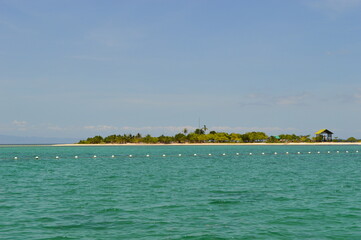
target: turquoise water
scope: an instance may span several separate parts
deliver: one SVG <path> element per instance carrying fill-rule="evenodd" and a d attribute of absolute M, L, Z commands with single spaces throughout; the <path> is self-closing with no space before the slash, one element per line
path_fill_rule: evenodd
<path fill-rule="evenodd" d="M 273 239 L 361 239 L 361 146 L 138 146 L 74 147 L 43 147 L 0 147 L 0 239 Z"/>

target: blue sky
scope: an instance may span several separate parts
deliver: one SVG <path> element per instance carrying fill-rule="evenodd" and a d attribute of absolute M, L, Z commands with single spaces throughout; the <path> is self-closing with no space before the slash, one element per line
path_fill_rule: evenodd
<path fill-rule="evenodd" d="M 233 132 L 263 131 L 269 134 L 291 133 L 302 134 L 312 134 L 319 129 L 328 128 L 341 138 L 352 136 L 361 138 L 360 120 L 361 94 L 361 0 L 253 0 L 136 0 L 132 1 L 50 0 L 0 0 L 0 135 L 51 137 L 87 137 L 99 134 L 104 135 L 129 133 L 174 134 L 186 127 L 192 129 L 198 126 L 199 119 L 211 130 Z"/>

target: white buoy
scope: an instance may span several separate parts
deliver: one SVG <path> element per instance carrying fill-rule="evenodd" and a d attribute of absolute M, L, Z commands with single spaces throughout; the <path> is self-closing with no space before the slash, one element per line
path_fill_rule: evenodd
<path fill-rule="evenodd" d="M 164 154 L 161 156 L 166 157 L 166 155 Z"/>
<path fill-rule="evenodd" d="M 15 160 L 19 159 L 17 158 L 19 157 L 14 157 Z"/>
<path fill-rule="evenodd" d="M 360 151 L 356 150 L 356 154 L 357 153 Z"/>
<path fill-rule="evenodd" d="M 289 154 L 289 152 L 286 152 L 286 154 Z"/>
<path fill-rule="evenodd" d="M 299 152 L 297 152 L 297 154 L 302 154 Z"/>
<path fill-rule="evenodd" d="M 113 158 L 116 156 L 114 155 L 110 156 Z"/>
<path fill-rule="evenodd" d="M 239 155 L 239 153 L 236 153 L 236 155 Z"/>
<path fill-rule="evenodd" d="M 277 152 L 273 153 L 276 155 L 277 155 Z"/>
<path fill-rule="evenodd" d="M 227 154 L 223 153 L 222 155 L 225 156 Z"/>
<path fill-rule="evenodd" d="M 308 152 L 308 154 L 311 154 L 311 152 Z"/>
<path fill-rule="evenodd" d="M 98 156 L 94 155 L 93 158 L 96 158 Z"/>
<path fill-rule="evenodd" d="M 129 155 L 130 158 L 134 156 L 130 155 Z"/>
<path fill-rule="evenodd" d="M 263 153 L 262 151 L 262 155 L 265 155 L 264 151 Z"/>
<path fill-rule="evenodd" d="M 194 154 L 194 156 L 197 156 L 197 154 Z"/>
<path fill-rule="evenodd" d="M 147 154 L 146 157 L 149 157 L 151 155 Z"/>
<path fill-rule="evenodd" d="M 179 157 L 183 156 L 181 155 L 183 154 L 178 154 Z"/>
<path fill-rule="evenodd" d="M 211 156 L 213 154 L 209 153 L 208 155 Z"/>
<path fill-rule="evenodd" d="M 37 157 L 36 155 L 35 159 L 39 159 L 38 155 Z"/>
<path fill-rule="evenodd" d="M 59 156 L 54 157 L 57 159 L 59 159 Z"/>
<path fill-rule="evenodd" d="M 346 153 L 349 153 L 349 151 L 346 151 Z"/>
<path fill-rule="evenodd" d="M 77 157 L 79 156 L 75 156 L 75 159 L 79 158 Z"/>
<path fill-rule="evenodd" d="M 330 151 L 326 152 L 329 154 L 330 154 Z"/>
<path fill-rule="evenodd" d="M 249 153 L 249 155 L 252 155 L 252 153 Z"/>
<path fill-rule="evenodd" d="M 319 150 L 317 153 L 320 154 Z"/>
<path fill-rule="evenodd" d="M 339 151 L 336 152 L 339 153 Z"/>

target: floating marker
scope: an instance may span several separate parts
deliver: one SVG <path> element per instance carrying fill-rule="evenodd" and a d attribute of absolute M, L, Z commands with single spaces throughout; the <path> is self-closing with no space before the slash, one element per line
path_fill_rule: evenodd
<path fill-rule="evenodd" d="M 231 156 L 238 155 L 236 156 L 243 155 L 275 155 L 279 155 L 300 154 L 331 154 L 335 153 L 340 154 L 344 154 L 357 153 L 361 152 L 361 150 L 341 150 L 337 151 L 318 151 L 310 152 L 312 151 L 305 152 L 293 152 L 295 153 L 289 152 L 260 152 L 252 153 L 254 152 L 244 153 L 240 152 L 232 153 L 223 153 L 221 152 L 215 153 L 209 153 L 204 156 L 212 156 L 215 154 L 214 156 L 226 156 L 230 155 Z M 102 156 L 100 157 L 98 155 L 95 155 L 91 156 L 85 156 L 86 159 L 95 158 L 103 158 Z M 66 159 L 69 157 L 52 156 L 49 158 L 62 159 Z M 202 154 L 200 155 L 197 153 L 193 153 L 195 154 L 186 154 L 186 156 L 203 156 Z M 32 158 L 38 160 L 40 160 L 40 156 L 30 156 L 31 159 Z M 20 157 L 14 156 L 16 157 L 9 158 L 16 160 L 24 158 L 24 157 Z M 181 158 L 182 154 L 170 154 L 170 156 L 177 156 L 177 155 Z M 108 158 L 116 158 L 116 155 L 109 155 Z M 75 155 L 74 157 L 75 159 L 82 158 L 81 156 Z M 141 155 L 144 157 L 150 157 L 150 153 L 145 155 Z M 129 158 L 134 158 L 134 155 L 128 155 Z M 168 155 L 164 154 L 163 154 L 159 156 L 165 157 Z M 47 159 L 44 155 L 41 159 Z M 29 158 L 29 157 L 25 157 L 25 158 Z"/>

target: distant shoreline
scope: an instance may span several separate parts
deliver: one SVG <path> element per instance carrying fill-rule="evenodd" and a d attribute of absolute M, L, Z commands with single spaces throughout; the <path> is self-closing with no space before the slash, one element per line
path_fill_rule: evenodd
<path fill-rule="evenodd" d="M 54 144 L 50 146 L 67 146 L 71 147 L 82 146 L 137 146 L 277 146 L 286 145 L 290 146 L 295 145 L 295 146 L 300 145 L 325 145 L 323 146 L 332 145 L 361 145 L 361 142 L 314 142 L 310 143 L 175 143 L 165 144 L 161 143 L 153 144 L 133 143 L 119 144 L 110 144 L 112 143 L 106 144 Z"/>

